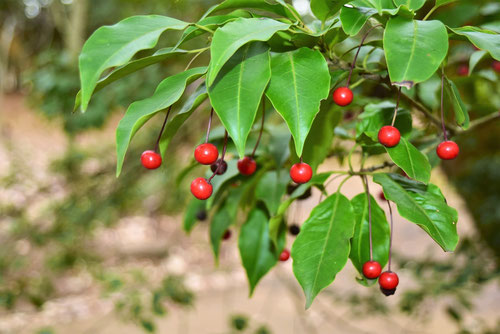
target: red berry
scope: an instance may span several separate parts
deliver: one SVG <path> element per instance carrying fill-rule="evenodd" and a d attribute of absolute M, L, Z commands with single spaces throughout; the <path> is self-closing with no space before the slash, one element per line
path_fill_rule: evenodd
<path fill-rule="evenodd" d="M 464 65 L 460 65 L 457 69 L 457 74 L 460 76 L 468 76 L 469 72 L 469 69 L 468 65 L 462 64 Z"/>
<path fill-rule="evenodd" d="M 151 150 L 147 150 L 142 153 L 141 158 L 141 162 L 144 167 L 148 169 L 155 169 L 161 166 L 162 160 L 161 155 Z"/>
<path fill-rule="evenodd" d="M 378 135 L 378 139 L 380 143 L 386 147 L 392 147 L 396 146 L 399 142 L 401 136 L 399 131 L 396 127 L 390 126 L 384 126 L 379 130 Z"/>
<path fill-rule="evenodd" d="M 492 68 L 493 68 L 495 72 L 500 73 L 500 61 L 494 60 L 492 64 Z"/>
<path fill-rule="evenodd" d="M 312 173 L 312 168 L 306 163 L 297 163 L 292 166 L 290 170 L 290 176 L 293 181 L 298 184 L 301 184 L 306 183 L 311 179 L 313 172 Z"/>
<path fill-rule="evenodd" d="M 250 157 L 243 157 L 245 158 L 239 160 L 237 164 L 237 165 L 239 172 L 243 175 L 251 175 L 255 172 L 257 167 L 256 163 L 254 159 Z"/>
<path fill-rule="evenodd" d="M 218 155 L 218 151 L 217 147 L 212 144 L 208 143 L 206 143 L 199 145 L 195 150 L 194 155 L 195 159 L 201 164 L 208 165 L 210 165 L 217 161 Z"/>
<path fill-rule="evenodd" d="M 334 91 L 333 95 L 333 99 L 336 104 L 340 106 L 346 106 L 350 104 L 352 102 L 353 98 L 353 92 L 347 87 L 339 87 Z"/>
<path fill-rule="evenodd" d="M 283 250 L 280 255 L 279 258 L 279 260 L 283 262 L 287 261 L 290 257 L 290 251 L 287 249 L 283 249 Z"/>
<path fill-rule="evenodd" d="M 385 195 L 383 191 L 380 191 L 379 195 L 379 199 L 385 201 L 386 199 Z"/>
<path fill-rule="evenodd" d="M 395 289 L 398 285 L 399 281 L 398 275 L 395 273 L 390 271 L 386 271 L 381 274 L 379 278 L 379 284 L 381 288 L 387 290 L 391 290 Z"/>
<path fill-rule="evenodd" d="M 369 279 L 373 279 L 378 278 L 380 274 L 382 269 L 380 264 L 376 261 L 369 261 L 365 262 L 362 269 L 363 273 L 364 276 Z"/>
<path fill-rule="evenodd" d="M 230 238 L 232 234 L 231 230 L 227 229 L 224 234 L 223 236 L 223 240 L 226 240 L 230 239 Z"/>
<path fill-rule="evenodd" d="M 204 200 L 208 199 L 212 194 L 213 188 L 211 184 L 205 179 L 201 177 L 194 179 L 191 185 L 191 191 L 192 193 L 197 199 Z"/>
<path fill-rule="evenodd" d="M 450 160 L 454 159 L 458 156 L 459 152 L 459 147 L 455 142 L 451 141 L 444 141 L 437 146 L 436 152 L 439 158 L 443 160 Z"/>

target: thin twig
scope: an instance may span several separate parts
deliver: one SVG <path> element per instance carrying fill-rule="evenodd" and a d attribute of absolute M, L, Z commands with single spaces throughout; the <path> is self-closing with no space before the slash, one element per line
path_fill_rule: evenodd
<path fill-rule="evenodd" d="M 360 50 L 364 43 L 370 32 L 376 28 L 382 26 L 382 24 L 379 24 L 372 27 L 366 32 L 361 41 L 352 63 L 346 85 L 346 87 L 349 87 L 350 82 L 353 70 L 355 66 Z"/>
<path fill-rule="evenodd" d="M 440 104 L 441 112 L 441 121 L 442 129 L 445 141 L 448 141 L 444 118 L 444 69 L 442 70 L 441 85 L 441 94 L 440 98 L 441 98 Z"/>
<path fill-rule="evenodd" d="M 363 184 L 364 185 L 367 197 L 368 205 L 368 210 L 369 240 L 370 261 L 373 261 L 373 253 L 372 232 L 372 222 L 371 201 L 371 197 L 368 182 L 366 175 L 364 175 L 360 178 L 362 178 Z"/>
<path fill-rule="evenodd" d="M 171 105 L 168 109 L 164 120 L 155 145 L 155 152 L 158 153 L 159 148 L 159 144 L 163 133 L 169 117 L 170 112 L 171 112 L 172 107 Z"/>
<path fill-rule="evenodd" d="M 392 249 L 393 231 L 394 233 L 393 226 L 393 219 L 392 208 L 390 203 L 388 199 L 387 201 L 390 215 L 390 242 L 389 246 L 388 265 L 388 270 L 390 273 L 391 269 L 392 253 Z"/>
<path fill-rule="evenodd" d="M 208 143 L 209 139 L 209 138 L 211 127 L 212 120 L 213 116 L 214 110 L 212 107 L 210 114 L 209 120 L 207 128 L 206 137 L 205 143 Z"/>
<path fill-rule="evenodd" d="M 228 133 L 226 129 L 224 137 L 223 150 L 220 161 L 224 161 L 224 158 L 226 153 L 228 137 Z M 222 163 L 219 163 L 217 166 L 216 170 L 214 171 L 212 175 L 207 181 L 209 184 L 211 181 L 219 171 L 222 165 Z"/>
<path fill-rule="evenodd" d="M 393 117 L 392 121 L 391 126 L 394 126 L 397 115 L 398 110 L 400 101 L 401 91 L 402 87 L 400 86 L 398 90 L 397 99 L 396 107 L 395 108 Z"/>
<path fill-rule="evenodd" d="M 255 145 L 251 155 L 252 159 L 254 158 L 256 151 L 260 143 L 264 127 L 265 117 L 265 98 L 263 97 L 262 103 L 263 107 L 263 111 L 261 123 L 261 126 L 258 138 Z"/>

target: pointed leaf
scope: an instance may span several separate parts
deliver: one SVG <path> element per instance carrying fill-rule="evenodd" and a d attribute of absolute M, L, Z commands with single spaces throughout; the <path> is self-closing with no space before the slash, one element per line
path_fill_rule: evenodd
<path fill-rule="evenodd" d="M 355 216 L 355 225 L 354 234 L 351 243 L 351 251 L 349 257 L 351 261 L 363 278 L 362 271 L 363 264 L 370 260 L 369 239 L 369 222 L 368 199 L 365 193 L 361 193 L 353 198 L 351 201 Z M 385 213 L 372 196 L 371 199 L 372 231 L 373 259 L 381 264 L 382 268 L 385 266 L 388 260 L 390 230 Z"/>
<path fill-rule="evenodd" d="M 271 215 L 275 215 L 281 202 L 281 199 L 285 193 L 287 185 L 290 180 L 290 176 L 285 170 L 281 169 L 277 171 L 270 171 L 265 174 L 258 182 L 255 195 L 257 200 L 261 200 L 267 207 Z"/>
<path fill-rule="evenodd" d="M 139 70 L 157 63 L 162 61 L 172 56 L 183 54 L 187 54 L 186 50 L 171 48 L 167 48 L 161 49 L 154 53 L 153 55 L 135 60 L 128 63 L 115 69 L 109 74 L 98 81 L 93 92 L 94 95 L 96 93 L 108 85 L 126 76 Z M 74 110 L 75 112 L 81 105 L 81 97 L 82 91 L 80 90 L 77 94 L 75 101 Z"/>
<path fill-rule="evenodd" d="M 455 115 L 455 119 L 457 124 L 464 129 L 468 128 L 470 124 L 469 114 L 466 106 L 462 100 L 459 93 L 458 89 L 454 83 L 449 79 L 445 77 L 445 88 L 446 92 L 452 103 Z"/>
<path fill-rule="evenodd" d="M 333 16 L 341 9 L 343 5 L 349 2 L 349 0 L 311 0 L 310 3 L 311 10 L 316 17 L 317 18 L 322 21 L 326 21 L 329 18 Z"/>
<path fill-rule="evenodd" d="M 254 122 L 264 91 L 267 86 L 271 76 L 269 48 L 262 43 L 249 43 L 238 50 L 228 61 L 223 67 L 214 83 L 208 90 L 211 102 L 213 107 L 234 143 L 241 158 L 245 155 L 245 147 L 247 139 Z"/>
<path fill-rule="evenodd" d="M 157 43 L 160 36 L 164 31 L 169 29 L 176 30 L 181 30 L 185 29 L 188 23 L 172 18 L 156 15 L 151 15 L 147 16 L 134 16 L 126 19 L 112 26 L 104 26 L 95 31 L 85 43 L 79 58 L 79 64 L 81 83 L 81 107 L 84 112 L 87 108 L 88 104 L 94 90 L 97 82 L 104 71 L 112 67 L 123 65 L 133 57 L 138 51 L 153 48 Z"/>
<path fill-rule="evenodd" d="M 469 76 L 472 74 L 476 66 L 487 53 L 486 51 L 480 50 L 475 52 L 471 55 L 471 56 L 469 60 Z"/>
<path fill-rule="evenodd" d="M 390 79 L 394 85 L 405 86 L 410 88 L 416 83 L 425 81 L 430 78 L 440 65 L 445 58 L 448 51 L 448 37 L 445 26 L 439 21 L 421 21 L 413 20 L 402 17 L 394 17 L 389 20 L 385 29 L 383 42 Z"/>
<path fill-rule="evenodd" d="M 386 150 L 394 163 L 399 167 L 411 178 L 424 183 L 428 183 L 430 179 L 431 166 L 426 155 L 422 153 L 405 138 L 401 137 L 399 144 L 390 148 L 386 147 Z"/>
<path fill-rule="evenodd" d="M 458 218 L 457 211 L 446 204 L 446 201 L 438 187 L 430 183 L 427 185 L 414 181 L 408 179 L 400 175 L 392 174 L 376 173 L 373 178 L 374 182 L 382 185 L 385 197 L 389 200 L 396 203 L 398 211 L 401 216 L 418 225 L 426 232 L 442 247 L 444 251 L 453 251 L 458 243 L 457 224 Z"/>
<path fill-rule="evenodd" d="M 288 29 L 290 25 L 268 18 L 240 18 L 216 30 L 211 45 L 211 59 L 208 77 L 208 87 L 213 84 L 219 72 L 225 64 L 239 48 L 251 41 L 268 41 L 276 32 Z"/>
<path fill-rule="evenodd" d="M 266 0 L 226 0 L 220 4 L 213 7 L 206 15 L 222 10 L 238 8 L 249 8 L 261 10 L 277 14 L 277 15 L 291 19 L 296 19 L 290 9 L 285 6 L 281 4 L 273 4 Z"/>
<path fill-rule="evenodd" d="M 347 198 L 339 193 L 335 193 L 326 199 L 312 210 L 311 215 L 302 226 L 301 231 L 292 247 L 293 269 L 295 275 L 303 289 L 306 297 L 306 308 L 309 307 L 319 292 L 332 283 L 336 276 L 346 264 L 350 251 L 350 241 L 354 232 L 354 214 L 351 204 Z"/>
<path fill-rule="evenodd" d="M 298 155 L 302 155 L 303 146 L 312 125 L 314 119 L 319 110 L 321 100 L 328 97 L 330 86 L 330 76 L 326 61 L 321 53 L 307 48 L 302 48 L 295 51 L 277 54 L 274 54 L 271 58 L 271 81 L 266 92 L 267 96 L 275 108 L 285 120 L 295 141 L 295 148 Z"/>
<path fill-rule="evenodd" d="M 143 100 L 132 103 L 127 110 L 126 114 L 119 123 L 116 132 L 117 154 L 117 176 L 120 174 L 127 149 L 132 138 L 139 129 L 151 118 L 157 113 L 167 108 L 180 99 L 187 85 L 203 75 L 206 71 L 206 67 L 198 67 L 186 71 L 173 76 L 169 77 L 161 82 L 152 96 Z"/>
<path fill-rule="evenodd" d="M 448 28 L 453 32 L 458 35 L 466 37 L 473 44 L 479 49 L 488 51 L 493 58 L 500 61 L 500 34 L 492 31 L 470 26 L 464 26 L 466 27 L 454 28 Z"/>
<path fill-rule="evenodd" d="M 415 11 L 421 8 L 422 8 L 426 1 L 427 0 L 393 0 L 395 5 L 398 6 L 404 5 L 407 6 L 410 10 L 414 10 Z"/>
<path fill-rule="evenodd" d="M 362 7 L 356 8 L 347 7 L 343 7 L 340 14 L 340 18 L 344 32 L 351 36 L 357 35 L 371 16 L 377 14 L 377 10 L 373 8 Z"/>
<path fill-rule="evenodd" d="M 229 22 L 241 17 L 249 18 L 252 17 L 250 13 L 244 10 L 236 10 L 232 12 L 225 15 L 213 16 L 206 17 L 197 22 L 197 25 L 206 27 L 207 28 L 215 30 L 219 26 L 221 26 Z M 190 40 L 204 34 L 208 32 L 195 26 L 189 26 L 183 33 L 179 41 L 177 42 L 176 47 L 178 47 Z"/>
<path fill-rule="evenodd" d="M 202 83 L 197 89 L 187 100 L 179 111 L 167 124 L 161 137 L 159 146 L 162 157 L 164 157 L 169 144 L 179 129 L 184 123 L 203 102 L 207 99 L 208 95 L 206 90 L 206 86 Z"/>
<path fill-rule="evenodd" d="M 246 272 L 250 287 L 250 295 L 252 295 L 257 284 L 264 275 L 276 264 L 278 260 L 273 248 L 269 235 L 268 223 L 269 219 L 265 212 L 255 207 L 250 213 L 247 220 L 241 229 L 238 241 L 238 245 L 242 262 Z"/>

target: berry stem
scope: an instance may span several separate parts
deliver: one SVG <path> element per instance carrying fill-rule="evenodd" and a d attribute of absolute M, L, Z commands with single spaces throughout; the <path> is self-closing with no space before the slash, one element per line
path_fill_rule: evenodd
<path fill-rule="evenodd" d="M 391 271 L 392 253 L 392 249 L 393 231 L 393 219 L 392 208 L 389 200 L 387 200 L 390 216 L 390 239 L 389 248 L 388 265 L 388 269 L 389 273 Z"/>
<path fill-rule="evenodd" d="M 442 74 L 441 81 L 441 94 L 440 98 L 441 98 L 440 104 L 441 112 L 441 121 L 442 129 L 445 141 L 448 141 L 444 118 L 444 69 Z"/>
<path fill-rule="evenodd" d="M 214 110 L 212 107 L 210 114 L 209 120 L 207 128 L 206 137 L 205 143 L 208 143 L 209 139 L 209 138 L 211 127 L 213 116 Z"/>
<path fill-rule="evenodd" d="M 262 135 L 264 127 L 265 117 L 265 98 L 263 98 L 262 103 L 263 107 L 263 111 L 261 123 L 261 127 L 260 129 L 258 138 L 254 148 L 252 152 L 251 157 L 253 159 L 260 142 Z"/>
<path fill-rule="evenodd" d="M 401 91 L 402 87 L 400 86 L 398 90 L 397 101 L 392 121 L 391 126 L 394 126 L 397 115 L 398 110 L 400 101 Z"/>
<path fill-rule="evenodd" d="M 367 197 L 368 207 L 368 216 L 369 236 L 369 243 L 370 257 L 370 261 L 373 261 L 373 252 L 372 231 L 372 222 L 371 197 L 368 182 L 366 175 L 362 175 L 363 184 L 364 184 Z"/>
<path fill-rule="evenodd" d="M 224 137 L 223 150 L 221 157 L 221 161 L 224 161 L 224 158 L 226 153 L 228 137 L 228 133 L 226 129 Z M 221 169 L 222 164 L 218 164 L 217 168 L 210 178 L 206 181 L 210 184 L 211 181 L 219 171 L 220 167 Z"/>
<path fill-rule="evenodd" d="M 372 27 L 366 32 L 361 41 L 359 45 L 356 53 L 350 68 L 349 75 L 347 80 L 346 87 L 349 87 L 350 82 L 353 70 L 355 66 L 360 50 L 364 43 L 370 32 L 376 28 L 382 26 L 382 24 L 379 24 Z"/>
<path fill-rule="evenodd" d="M 171 105 L 168 109 L 164 120 L 162 126 L 155 144 L 155 150 L 154 148 L 155 153 L 158 153 L 159 148 L 159 144 L 163 133 L 168 119 L 170 113 L 172 108 L 172 106 Z"/>

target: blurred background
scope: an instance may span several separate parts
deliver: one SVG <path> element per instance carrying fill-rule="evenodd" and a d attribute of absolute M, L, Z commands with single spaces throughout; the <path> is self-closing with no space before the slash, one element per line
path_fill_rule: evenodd
<path fill-rule="evenodd" d="M 83 42 L 98 27 L 116 22 L 130 15 L 161 14 L 195 22 L 216 0 L 0 0 L 0 333 L 252 333 L 500 333 L 500 139 L 500 121 L 495 120 L 457 138 L 461 146 L 461 154 L 456 161 L 446 162 L 433 173 L 433 182 L 441 186 L 449 204 L 459 210 L 460 245 L 454 254 L 445 254 L 416 226 L 396 217 L 395 252 L 401 283 L 395 296 L 386 299 L 376 288 L 368 289 L 355 282 L 356 273 L 349 262 L 333 285 L 322 293 L 310 310 L 304 311 L 303 295 L 292 274 L 291 261 L 278 265 L 259 285 L 253 298 L 248 298 L 246 278 L 237 253 L 236 233 L 223 244 L 220 263 L 216 266 L 210 248 L 207 225 L 201 221 L 189 237 L 181 230 L 183 209 L 189 198 L 187 185 L 177 186 L 176 179 L 183 167 L 189 165 L 193 148 L 203 132 L 203 120 L 193 119 L 181 129 L 168 149 L 168 161 L 157 173 L 145 172 L 139 163 L 139 154 L 152 146 L 161 124 L 160 118 L 139 132 L 132 144 L 120 178 L 115 178 L 114 129 L 128 104 L 151 94 L 162 79 L 183 69 L 189 58 L 174 58 L 131 75 L 95 95 L 86 114 L 72 113 L 74 98 L 79 88 L 77 61 Z M 470 44 L 458 42 L 452 45 L 448 69 L 471 112 L 472 119 L 500 110 L 500 77 L 490 57 L 482 57 L 472 74 L 468 76 L 468 59 L 476 51 Z M 500 32 L 500 3 L 496 1 L 463 0 L 440 9 L 436 16 L 450 26 L 476 25 Z M 301 224 L 318 201 L 319 194 L 313 192 L 313 196 L 292 206 L 287 222 Z M 432 97 L 419 90 L 420 99 L 437 109 L 435 81 L 425 86 Z M 363 190 L 360 181 L 349 181 L 344 188 L 350 198 Z M 308 0 L 295 0 L 294 4 L 302 15 L 310 17 Z M 161 45 L 173 45 L 178 35 L 171 33 L 161 39 Z M 320 168 L 327 171 L 340 163 L 333 157 Z M 203 38 L 192 40 L 192 47 L 204 47 L 208 41 Z M 429 0 L 421 13 L 426 13 L 435 3 Z M 375 89 L 365 94 L 378 95 Z"/>

